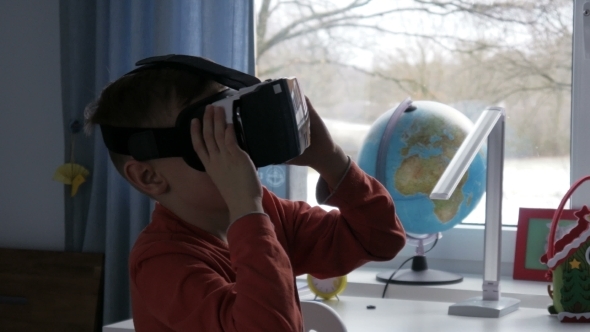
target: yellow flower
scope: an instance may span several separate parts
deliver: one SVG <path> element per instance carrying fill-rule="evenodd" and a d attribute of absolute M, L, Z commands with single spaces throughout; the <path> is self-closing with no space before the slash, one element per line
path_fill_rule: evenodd
<path fill-rule="evenodd" d="M 72 186 L 71 191 L 71 197 L 75 196 L 78 190 L 80 185 L 87 179 L 85 178 L 89 175 L 89 171 L 81 165 L 72 163 L 67 163 L 58 167 L 53 176 L 53 180 Z"/>

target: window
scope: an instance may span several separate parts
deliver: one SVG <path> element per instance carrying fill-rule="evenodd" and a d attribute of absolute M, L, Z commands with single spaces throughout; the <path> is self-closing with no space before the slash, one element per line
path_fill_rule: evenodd
<path fill-rule="evenodd" d="M 590 68 L 588 61 L 590 57 L 586 50 L 590 44 L 590 36 L 587 32 L 590 25 L 590 15 L 588 15 L 590 8 L 590 3 L 582 0 L 574 0 L 574 7 L 573 61 L 572 74 L 573 81 L 572 98 L 572 155 L 571 176 L 572 182 L 584 176 L 590 174 L 590 155 L 588 152 L 588 142 L 590 142 L 590 133 L 587 129 L 590 122 L 590 112 L 588 112 L 588 105 L 590 105 Z M 589 205 L 590 189 L 587 185 L 579 188 L 572 196 L 571 203 L 574 208 L 579 208 L 585 205 Z"/>
<path fill-rule="evenodd" d="M 507 112 L 504 182 L 503 221 L 505 225 L 517 225 L 519 207 L 539 207 L 556 208 L 570 184 L 570 124 L 572 63 L 573 3 L 568 0 L 432 0 L 428 1 L 344 0 L 256 0 L 257 75 L 263 79 L 291 75 L 299 79 L 304 91 L 327 124 L 336 141 L 355 159 L 370 126 L 379 116 L 408 97 L 414 100 L 432 100 L 452 106 L 475 121 L 485 107 L 495 105 L 505 107 Z M 482 223 L 484 219 L 485 196 L 463 223 Z M 317 175 L 310 169 L 308 177 L 309 186 L 313 187 Z M 315 204 L 313 195 L 308 195 L 308 202 Z"/>

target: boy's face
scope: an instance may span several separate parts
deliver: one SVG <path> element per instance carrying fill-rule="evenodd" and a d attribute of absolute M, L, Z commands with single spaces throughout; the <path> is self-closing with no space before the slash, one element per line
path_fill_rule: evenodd
<path fill-rule="evenodd" d="M 186 206 L 205 212 L 204 209 L 213 210 L 227 211 L 227 206 L 216 186 L 206 172 L 198 171 L 191 167 L 180 157 L 173 157 L 152 160 L 150 161 L 164 172 L 173 192 L 174 198 Z M 193 99 L 190 104 L 196 103 L 200 100 L 208 97 L 226 88 L 221 86 L 218 91 L 213 91 L 198 98 Z M 171 123 L 173 127 L 181 108 L 172 113 Z"/>
<path fill-rule="evenodd" d="M 197 210 L 203 212 L 207 210 L 211 212 L 223 212 L 227 211 L 227 205 L 213 182 L 207 173 L 198 171 L 189 166 L 181 157 L 175 157 L 173 158 L 165 158 L 157 160 L 153 160 L 154 164 L 164 175 L 170 187 L 170 198 L 188 208 Z"/>

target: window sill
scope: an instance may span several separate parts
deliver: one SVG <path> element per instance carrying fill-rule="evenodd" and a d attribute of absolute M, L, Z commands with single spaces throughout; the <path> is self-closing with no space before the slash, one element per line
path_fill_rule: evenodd
<path fill-rule="evenodd" d="M 464 274 L 480 275 L 483 274 L 484 240 L 484 229 L 483 225 L 459 225 L 451 229 L 442 233 L 442 237 L 431 251 L 426 254 L 428 266 L 429 268 L 442 270 L 455 273 Z M 503 227 L 502 231 L 500 261 L 500 275 L 507 277 L 511 277 L 513 273 L 516 239 L 516 227 Z M 385 262 L 372 262 L 365 265 L 365 267 L 387 269 L 397 269 L 403 261 L 416 254 L 416 247 L 407 244 L 393 260 Z M 430 244 L 425 246 L 425 250 L 430 249 Z M 408 268 L 411 262 L 408 262 L 404 268 Z"/>
<path fill-rule="evenodd" d="M 418 286 L 394 284 L 390 284 L 387 289 L 386 298 L 427 301 L 456 303 L 482 294 L 482 279 L 481 275 L 462 274 L 465 279 L 461 282 L 456 284 L 432 286 Z M 510 277 L 502 277 L 500 284 L 502 296 L 520 299 L 520 307 L 546 309 L 552 301 L 547 292 L 547 287 L 550 283 L 546 282 L 514 280 Z M 387 269 L 363 267 L 354 271 L 347 276 L 348 283 L 343 295 L 381 298 L 385 284 L 376 280 L 376 274 Z M 301 299 L 313 299 L 313 294 L 306 288 L 300 290 Z M 305 281 L 306 275 L 297 277 L 297 281 Z"/>

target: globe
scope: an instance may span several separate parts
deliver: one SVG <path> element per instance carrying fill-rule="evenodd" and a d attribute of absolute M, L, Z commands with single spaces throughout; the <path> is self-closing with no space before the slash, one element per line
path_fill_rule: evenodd
<path fill-rule="evenodd" d="M 386 187 L 393 199 L 398 216 L 407 233 L 416 234 L 434 234 L 448 230 L 459 223 L 474 210 L 485 192 L 485 177 L 486 158 L 484 149 L 477 154 L 451 196 L 448 200 L 430 200 L 429 195 L 457 150 L 474 125 L 467 117 L 457 110 L 447 105 L 431 101 L 412 101 L 409 107 L 398 111 L 397 120 L 392 124 L 395 108 L 384 113 L 372 124 L 359 152 L 358 164 L 367 173 L 375 177 Z M 376 174 L 379 165 L 383 174 L 381 180 Z"/>

